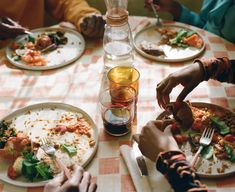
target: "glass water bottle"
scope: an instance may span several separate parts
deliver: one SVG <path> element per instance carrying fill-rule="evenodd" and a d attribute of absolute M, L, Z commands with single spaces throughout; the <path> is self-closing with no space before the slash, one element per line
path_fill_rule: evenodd
<path fill-rule="evenodd" d="M 106 19 L 106 23 L 104 35 L 103 39 L 104 57 L 104 64 L 106 69 L 109 69 L 118 66 L 133 66 L 134 55 L 133 54 L 133 46 L 132 35 L 130 27 L 128 21 L 128 12 L 126 9 L 128 0 L 105 0 L 106 6 L 107 6 Z"/>

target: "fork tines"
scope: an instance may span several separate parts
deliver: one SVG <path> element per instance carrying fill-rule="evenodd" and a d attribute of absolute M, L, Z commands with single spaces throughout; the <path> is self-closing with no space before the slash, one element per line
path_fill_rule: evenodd
<path fill-rule="evenodd" d="M 202 137 L 204 137 L 211 138 L 209 137 L 213 136 L 214 129 L 210 127 L 206 127 L 208 128 L 205 128 L 203 132 Z"/>

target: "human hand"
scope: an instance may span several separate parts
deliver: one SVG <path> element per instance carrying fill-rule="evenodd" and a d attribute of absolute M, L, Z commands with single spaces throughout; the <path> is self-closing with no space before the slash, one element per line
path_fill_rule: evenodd
<path fill-rule="evenodd" d="M 103 37 L 104 32 L 104 28 L 105 22 L 102 16 L 103 15 L 98 15 L 92 14 L 94 15 L 91 15 L 84 17 L 80 25 L 81 32 L 85 37 L 90 38 L 99 38 Z"/>
<path fill-rule="evenodd" d="M 61 173 L 48 183 L 46 184 L 44 188 L 44 192 L 88 192 L 95 192 L 97 188 L 97 186 L 96 184 L 91 182 L 91 175 L 87 172 L 84 171 L 82 167 L 78 166 L 77 166 L 74 171 L 71 177 L 71 178 L 66 181 L 65 177 L 64 172 Z"/>
<path fill-rule="evenodd" d="M 166 108 L 167 104 L 169 104 L 170 100 L 169 95 L 174 87 L 175 87 L 180 84 L 184 87 L 182 91 L 177 98 L 176 102 L 177 101 L 181 102 L 198 84 L 204 80 L 204 70 L 200 63 L 195 63 L 183 69 L 178 71 L 171 74 L 166 78 L 161 81 L 157 86 L 156 91 L 158 103 L 160 107 Z"/>
<path fill-rule="evenodd" d="M 151 3 L 153 3 L 156 10 L 156 11 L 163 12 L 167 12 L 172 14 L 175 19 L 178 19 L 180 16 L 181 10 L 181 6 L 179 2 L 174 0 L 145 0 L 145 7 L 151 10 Z"/>
<path fill-rule="evenodd" d="M 4 39 L 13 38 L 17 36 L 17 35 L 24 34 L 27 29 L 18 24 L 18 23 L 7 17 L 2 17 L 0 21 L 0 39 Z"/>
<path fill-rule="evenodd" d="M 138 143 L 139 148 L 143 155 L 147 157 L 153 161 L 156 161 L 157 157 L 160 152 L 175 150 L 180 150 L 176 142 L 171 133 L 171 125 L 167 126 L 164 131 L 159 130 L 161 129 L 163 121 L 156 120 L 154 121 L 149 121 L 142 129 L 141 134 L 137 134 L 133 135 L 133 139 Z"/>

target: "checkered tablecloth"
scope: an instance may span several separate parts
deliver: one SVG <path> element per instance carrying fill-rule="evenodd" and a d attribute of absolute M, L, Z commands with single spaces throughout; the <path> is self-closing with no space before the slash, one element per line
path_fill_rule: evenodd
<path fill-rule="evenodd" d="M 29 71 L 16 68 L 8 62 L 5 56 L 5 48 L 8 42 L 1 42 L 0 57 L 0 116 L 1 118 L 13 111 L 22 107 L 32 104 L 44 102 L 61 102 L 70 104 L 85 110 L 93 119 L 96 123 L 99 129 L 99 145 L 98 150 L 94 158 L 86 168 L 93 176 L 98 185 L 98 191 L 103 192 L 124 192 L 135 191 L 131 178 L 120 154 L 119 146 L 123 144 L 131 144 L 131 134 L 119 138 L 108 135 L 104 132 L 98 105 L 98 95 L 104 81 L 103 74 L 103 57 L 102 40 L 98 41 L 87 41 L 84 55 L 75 62 L 68 66 L 58 69 L 41 72 Z M 171 73 L 193 62 L 193 60 L 181 63 L 163 63 L 151 61 L 136 54 L 134 65 L 141 73 L 136 124 L 132 132 L 139 132 L 142 126 L 148 121 L 154 119 L 162 111 L 157 105 L 155 89 L 158 82 Z M 198 101 L 209 102 L 217 104 L 235 111 L 235 86 L 230 84 L 224 84 L 212 80 L 202 83 L 186 98 L 192 101 Z M 212 56 L 227 56 L 235 60 L 235 45 L 228 42 L 217 36 L 198 28 L 187 26 L 195 30 L 201 34 L 206 44 L 206 50 L 201 56 L 209 57 Z M 235 191 L 235 176 L 223 179 L 207 181 L 202 180 L 209 188 L 211 192 L 222 192 Z M 41 192 L 44 188 L 24 188 L 16 187 L 0 181 L 0 192 Z M 144 17 L 130 17 L 130 23 L 133 33 L 141 29 L 147 22 L 155 20 Z M 176 87 L 171 94 L 171 99 L 174 100 L 182 87 Z"/>

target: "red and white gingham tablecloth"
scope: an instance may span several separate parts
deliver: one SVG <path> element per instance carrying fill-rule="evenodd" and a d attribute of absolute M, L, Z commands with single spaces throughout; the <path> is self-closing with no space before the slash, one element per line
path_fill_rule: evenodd
<path fill-rule="evenodd" d="M 130 176 L 122 158 L 120 155 L 119 146 L 123 144 L 131 144 L 131 134 L 121 137 L 112 137 L 104 132 L 99 110 L 98 101 L 98 95 L 104 81 L 103 74 L 103 57 L 102 40 L 97 41 L 87 41 L 84 55 L 75 62 L 65 67 L 58 69 L 40 72 L 18 69 L 11 64 L 7 60 L 5 56 L 5 49 L 7 42 L 0 42 L 0 116 L 1 118 L 19 108 L 29 105 L 44 102 L 61 102 L 73 105 L 86 111 L 93 119 L 96 122 L 99 129 L 99 145 L 98 150 L 94 158 L 86 168 L 93 175 L 93 179 L 98 183 L 98 192 L 126 192 L 135 191 L 135 189 Z M 136 53 L 134 66 L 139 70 L 141 75 L 140 79 L 137 118 L 136 125 L 131 132 L 139 132 L 142 126 L 148 121 L 154 119 L 162 111 L 157 105 L 155 89 L 158 82 L 171 73 L 183 67 L 192 63 L 193 61 L 174 63 L 163 63 L 152 61 L 142 57 Z M 210 81 L 201 83 L 187 98 L 191 101 L 198 101 L 214 103 L 235 111 L 235 85 L 221 83 L 211 80 Z M 201 34 L 206 44 L 206 50 L 201 56 L 207 57 L 216 56 L 214 57 L 227 56 L 235 60 L 235 45 L 209 32 L 187 25 Z M 235 175 L 228 178 L 217 180 L 201 181 L 207 185 L 211 192 L 230 192 L 235 191 Z M 39 192 L 43 191 L 43 187 L 35 188 L 20 188 L 0 181 L 0 192 Z M 144 17 L 130 17 L 130 25 L 134 32 L 143 27 L 147 22 L 156 20 Z M 182 87 L 176 87 L 171 95 L 171 99 L 174 100 Z"/>

